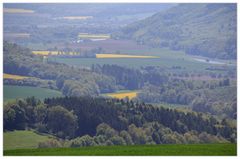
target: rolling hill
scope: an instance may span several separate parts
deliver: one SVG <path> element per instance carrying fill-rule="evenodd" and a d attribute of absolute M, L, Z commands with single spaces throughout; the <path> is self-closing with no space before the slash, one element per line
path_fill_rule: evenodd
<path fill-rule="evenodd" d="M 123 28 L 120 32 L 115 35 L 119 38 L 128 38 L 136 40 L 138 43 L 143 44 L 149 45 L 155 47 L 168 47 L 174 50 L 183 50 L 188 54 L 204 56 L 212 58 L 229 59 L 236 59 L 236 37 L 237 39 L 236 31 L 237 27 L 236 22 L 236 4 L 198 4 L 180 4 L 165 11 L 160 12 L 150 17 L 140 21 L 131 24 Z"/>

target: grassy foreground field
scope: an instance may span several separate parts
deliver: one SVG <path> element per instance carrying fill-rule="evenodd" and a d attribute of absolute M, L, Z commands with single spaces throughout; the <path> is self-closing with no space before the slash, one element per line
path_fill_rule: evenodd
<path fill-rule="evenodd" d="M 4 156 L 39 156 L 235 156 L 237 153 L 237 148 L 236 144 L 203 144 L 175 145 L 155 145 L 121 146 L 105 146 L 93 147 L 71 148 L 63 148 L 41 149 L 36 149 L 8 150 L 4 151 Z"/>
<path fill-rule="evenodd" d="M 49 98 L 54 97 L 58 97 L 62 96 L 62 93 L 58 91 L 53 90 L 44 88 L 33 87 L 25 86 L 20 86 L 4 85 L 3 90 L 4 97 L 4 101 L 5 101 L 18 98 L 24 98 L 32 96 L 38 97 L 37 98 L 42 100 L 48 97 Z"/>
<path fill-rule="evenodd" d="M 41 135 L 34 133 L 36 132 L 24 130 L 20 130 L 18 131 L 12 131 L 4 132 L 3 135 L 4 143 L 3 141 L 4 148 L 3 146 L 4 150 L 15 149 L 35 148 L 37 148 L 39 142 L 41 142 L 49 140 L 51 137 L 49 136 Z"/>

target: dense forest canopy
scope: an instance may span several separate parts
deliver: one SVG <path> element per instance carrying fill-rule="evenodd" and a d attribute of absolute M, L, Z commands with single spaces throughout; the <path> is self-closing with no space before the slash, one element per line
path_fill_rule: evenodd
<path fill-rule="evenodd" d="M 20 130 L 28 128 L 32 128 L 39 132 L 52 134 L 63 139 L 72 139 L 70 146 L 73 147 L 101 145 L 121 145 L 144 144 L 179 143 L 214 143 L 218 142 L 223 143 L 236 141 L 236 127 L 232 127 L 226 119 L 219 120 L 211 116 L 207 116 L 200 113 L 178 111 L 161 107 L 155 107 L 151 105 L 143 103 L 136 103 L 132 101 L 124 100 L 109 99 L 85 97 L 70 97 L 46 99 L 44 103 L 33 97 L 22 100 L 18 100 L 4 106 L 4 130 Z M 49 145 L 45 143 L 46 148 Z M 44 144 L 40 144 L 42 147 Z"/>

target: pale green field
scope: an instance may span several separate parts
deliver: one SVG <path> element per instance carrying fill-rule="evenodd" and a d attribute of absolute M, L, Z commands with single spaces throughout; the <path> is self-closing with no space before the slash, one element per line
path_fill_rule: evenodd
<path fill-rule="evenodd" d="M 4 150 L 17 149 L 23 149 L 36 148 L 38 147 L 38 143 L 41 142 L 46 141 L 52 138 L 54 138 L 49 135 L 50 136 L 48 136 L 36 134 L 36 133 L 32 131 L 22 130 L 15 131 L 11 131 L 5 132 L 3 134 L 3 146 Z"/>
<path fill-rule="evenodd" d="M 58 91 L 53 90 L 44 88 L 33 87 L 25 86 L 20 86 L 4 85 L 3 89 L 4 101 L 10 100 L 18 98 L 24 98 L 34 96 L 37 98 L 42 100 L 46 98 L 57 97 L 63 96 L 62 95 L 62 93 Z"/>
<path fill-rule="evenodd" d="M 174 66 L 179 66 L 183 69 L 181 70 L 192 71 L 206 71 L 206 68 L 213 66 L 221 66 L 218 64 L 213 64 L 205 62 L 197 61 L 195 57 L 190 56 L 181 51 L 173 51 L 168 49 L 162 48 L 157 48 L 159 49 L 154 48 L 154 49 L 132 50 L 121 50 L 121 54 L 137 55 L 152 56 L 156 56 L 160 58 L 65 58 L 51 57 L 48 59 L 58 62 L 76 66 L 82 66 L 91 67 L 92 64 L 98 64 L 102 65 L 105 64 L 109 64 L 113 65 L 114 64 L 128 67 L 137 68 L 149 66 L 158 66 L 167 68 L 171 68 Z M 230 65 L 226 65 L 229 67 L 236 67 L 234 61 L 231 61 L 233 63 Z M 227 63 L 230 61 L 225 61 L 223 61 Z"/>

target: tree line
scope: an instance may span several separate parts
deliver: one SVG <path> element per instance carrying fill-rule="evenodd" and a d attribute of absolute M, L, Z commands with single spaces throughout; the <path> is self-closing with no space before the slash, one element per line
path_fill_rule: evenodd
<path fill-rule="evenodd" d="M 152 144 L 173 143 L 202 143 L 225 142 L 236 142 L 236 127 L 231 126 L 227 120 L 219 120 L 212 116 L 207 116 L 201 113 L 191 112 L 183 112 L 168 108 L 158 107 L 148 104 L 135 102 L 127 100 L 110 99 L 87 97 L 73 97 L 49 98 L 42 102 L 33 97 L 22 100 L 18 100 L 4 105 L 4 131 L 19 130 L 23 130 L 29 128 L 33 129 L 38 132 L 51 134 L 66 142 L 71 142 L 70 146 L 74 147 L 100 145 Z"/>

